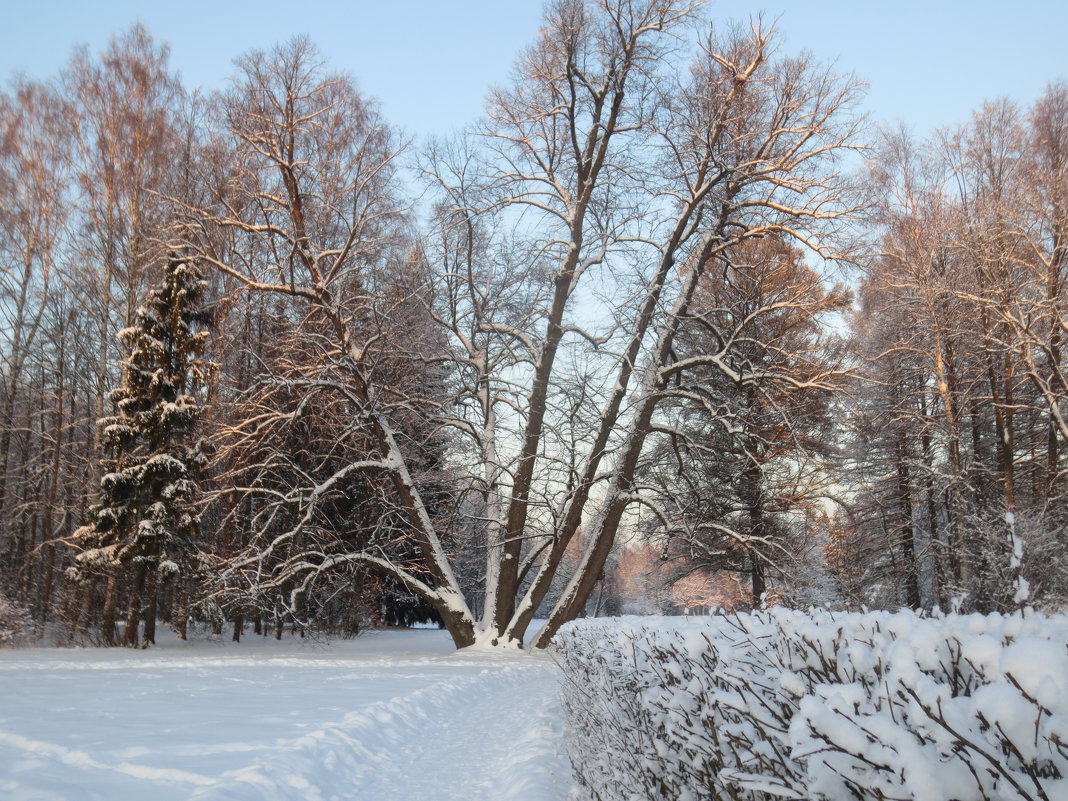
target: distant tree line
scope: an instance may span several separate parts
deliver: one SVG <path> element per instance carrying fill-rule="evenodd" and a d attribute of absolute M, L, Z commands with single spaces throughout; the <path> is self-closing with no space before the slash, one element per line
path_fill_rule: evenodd
<path fill-rule="evenodd" d="M 1068 600 L 1064 553 L 1068 542 L 1068 424 L 1068 373 L 1065 348 L 1068 315 L 1068 84 L 1055 83 L 1027 110 L 1007 100 L 988 103 L 959 128 L 941 131 L 922 144 L 901 130 L 883 135 L 870 171 L 869 255 L 851 335 L 859 377 L 847 422 L 853 444 L 849 467 L 857 493 L 835 536 L 847 595 L 872 603 L 946 607 L 961 597 L 969 608 L 1005 610 L 1028 599 L 1058 609 Z"/>
<path fill-rule="evenodd" d="M 903 131 L 880 134 L 869 150 L 852 110 L 858 87 L 809 58 L 777 55 L 770 30 L 709 24 L 691 3 L 564 0 L 548 5 L 540 38 L 519 57 L 514 83 L 491 94 L 485 119 L 464 134 L 415 149 L 303 38 L 240 57 L 226 89 L 207 96 L 186 91 L 169 65 L 167 49 L 136 25 L 95 56 L 82 48 L 54 79 L 15 78 L 0 95 L 0 595 L 8 618 L 105 645 L 153 642 L 158 620 L 185 636 L 189 620 L 280 635 L 287 628 L 354 633 L 371 624 L 440 620 L 459 645 L 521 641 L 534 616 L 550 618 L 540 645 L 568 618 L 622 606 L 615 594 L 640 561 L 648 587 L 716 574 L 732 576 L 752 605 L 775 602 L 986 609 L 1064 605 L 1068 591 L 1068 356 L 1068 164 L 1068 87 L 1056 83 L 1028 110 L 1000 100 L 922 144 Z M 844 156 L 864 152 L 863 174 L 847 176 Z M 628 535 L 659 560 L 628 557 Z M 680 40 L 693 42 L 690 66 L 679 55 Z"/>

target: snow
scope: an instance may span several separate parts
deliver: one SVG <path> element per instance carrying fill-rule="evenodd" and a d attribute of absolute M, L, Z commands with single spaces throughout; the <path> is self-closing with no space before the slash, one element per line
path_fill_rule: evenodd
<path fill-rule="evenodd" d="M 911 799 L 915 801 L 1036 801 L 1068 798 L 1068 615 L 1043 615 L 1026 608 L 1011 615 L 922 615 L 907 611 L 855 613 L 777 608 L 729 617 L 585 619 L 564 625 L 554 641 L 565 669 L 564 696 L 570 757 L 577 766 L 577 799 L 732 798 L 754 801 L 772 796 L 807 801 Z"/>
<path fill-rule="evenodd" d="M 45 649 L 0 651 L 0 798 L 12 801 L 164 801 L 181 799 L 251 801 L 358 799 L 373 801 L 415 798 L 522 801 L 558 801 L 568 794 L 570 768 L 559 752 L 558 669 L 546 654 L 455 652 L 446 632 L 425 629 L 369 633 L 357 639 L 326 644 L 246 636 L 241 643 L 164 641 L 156 649 Z"/>

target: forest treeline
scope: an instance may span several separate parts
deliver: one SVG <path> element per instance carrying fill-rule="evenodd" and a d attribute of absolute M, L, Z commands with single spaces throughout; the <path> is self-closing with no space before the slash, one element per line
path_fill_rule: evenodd
<path fill-rule="evenodd" d="M 514 83 L 490 93 L 486 118 L 451 140 L 407 145 L 348 76 L 334 73 L 304 38 L 240 56 L 225 90 L 191 93 L 169 65 L 167 49 L 139 25 L 117 35 L 101 55 L 78 49 L 59 76 L 10 80 L 0 102 L 0 618 L 107 645 L 153 642 L 157 619 L 184 633 L 188 621 L 344 631 L 435 616 L 459 645 L 520 641 L 534 616 L 550 618 L 544 638 L 584 610 L 620 609 L 623 585 L 651 597 L 700 577 L 700 604 L 714 603 L 729 575 L 738 605 L 775 602 L 1008 611 L 1025 604 L 1058 610 L 1068 601 L 1068 83 L 1055 83 L 1031 106 L 992 100 L 961 125 L 920 140 L 905 130 L 876 131 L 855 117 L 858 85 L 807 56 L 782 56 L 762 26 L 713 25 L 690 3 L 563 0 L 548 6 L 539 39 L 518 58 Z M 683 32 L 696 43 L 689 65 L 675 46 Z"/>

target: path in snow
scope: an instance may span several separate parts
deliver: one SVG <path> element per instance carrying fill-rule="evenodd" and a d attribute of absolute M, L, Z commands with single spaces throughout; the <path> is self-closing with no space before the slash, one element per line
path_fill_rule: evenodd
<path fill-rule="evenodd" d="M 249 638 L 239 646 L 216 643 L 176 644 L 146 652 L 109 649 L 0 651 L 0 798 L 16 801 L 173 801 L 390 800 L 426 798 L 438 801 L 560 801 L 570 785 L 566 762 L 557 752 L 560 733 L 556 667 L 543 655 L 456 654 L 441 631 L 385 632 L 327 647 Z"/>

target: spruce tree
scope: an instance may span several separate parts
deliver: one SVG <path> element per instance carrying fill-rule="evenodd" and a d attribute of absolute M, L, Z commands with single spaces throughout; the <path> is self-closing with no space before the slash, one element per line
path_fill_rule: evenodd
<path fill-rule="evenodd" d="M 120 385 L 109 394 L 116 414 L 99 420 L 108 457 L 97 503 L 90 509 L 90 521 L 74 534 L 82 549 L 71 577 L 80 581 L 106 579 L 108 588 L 101 617 L 104 641 L 113 645 L 117 602 L 124 589 L 127 603 L 125 645 L 139 645 L 139 622 L 144 622 L 143 642 L 154 643 L 161 587 L 172 586 L 178 607 L 179 635 L 184 636 L 184 595 L 195 570 L 194 554 L 199 525 L 197 475 L 208 459 L 205 447 L 194 435 L 201 409 L 193 392 L 211 366 L 203 359 L 210 317 L 202 304 L 206 285 L 193 262 L 172 255 L 163 271 L 160 282 L 137 312 L 136 323 L 118 334 L 125 351 Z"/>

